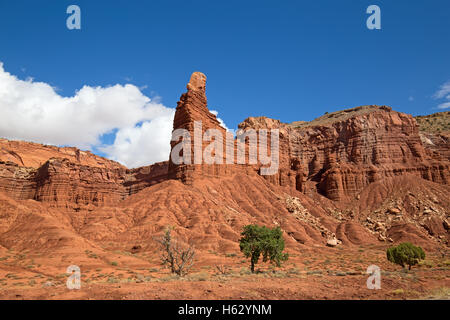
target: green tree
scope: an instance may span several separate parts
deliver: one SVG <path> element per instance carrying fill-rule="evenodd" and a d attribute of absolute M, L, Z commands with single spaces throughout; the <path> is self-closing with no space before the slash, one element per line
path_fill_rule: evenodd
<path fill-rule="evenodd" d="M 412 266 L 417 264 L 421 260 L 425 259 L 425 253 L 423 249 L 410 243 L 402 243 L 397 246 L 392 247 L 388 248 L 386 252 L 388 261 L 401 265 L 403 267 L 408 264 L 410 270 Z"/>
<path fill-rule="evenodd" d="M 262 254 L 263 262 L 269 261 L 278 267 L 280 267 L 282 262 L 288 260 L 288 254 L 283 252 L 285 244 L 280 227 L 276 227 L 271 229 L 264 226 L 252 225 L 247 225 L 241 234 L 240 245 L 240 249 L 246 258 L 250 258 L 251 266 L 251 272 L 255 273 L 255 264 L 257 264 Z"/>

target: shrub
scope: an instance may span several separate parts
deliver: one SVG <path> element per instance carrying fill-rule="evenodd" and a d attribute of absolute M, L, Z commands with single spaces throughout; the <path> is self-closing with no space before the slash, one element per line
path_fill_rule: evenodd
<path fill-rule="evenodd" d="M 183 276 L 187 274 L 193 265 L 195 255 L 195 251 L 193 246 L 183 246 L 174 239 L 172 237 L 170 228 L 168 228 L 165 233 L 164 236 L 156 240 L 160 245 L 162 250 L 161 257 L 162 264 L 169 266 L 171 272 L 176 274 L 179 276 Z"/>
<path fill-rule="evenodd" d="M 397 246 L 391 247 L 387 249 L 387 257 L 388 261 L 401 265 L 403 267 L 408 264 L 410 270 L 412 266 L 417 264 L 421 260 L 425 259 L 425 252 L 421 247 L 415 246 L 410 243 L 402 243 Z"/>
<path fill-rule="evenodd" d="M 218 272 L 218 274 L 225 275 L 229 274 L 230 272 L 230 268 L 224 265 L 216 265 L 216 268 Z"/>
<path fill-rule="evenodd" d="M 404 290 L 402 289 L 396 289 L 391 292 L 395 295 L 399 295 L 404 294 Z"/>
<path fill-rule="evenodd" d="M 255 264 L 257 264 L 261 255 L 263 258 L 263 262 L 269 261 L 280 268 L 282 262 L 288 260 L 288 254 L 283 252 L 285 245 L 280 227 L 276 227 L 271 229 L 264 226 L 252 225 L 247 225 L 241 234 L 240 245 L 240 250 L 242 251 L 246 258 L 250 258 L 251 266 L 251 272 L 255 273 Z"/>

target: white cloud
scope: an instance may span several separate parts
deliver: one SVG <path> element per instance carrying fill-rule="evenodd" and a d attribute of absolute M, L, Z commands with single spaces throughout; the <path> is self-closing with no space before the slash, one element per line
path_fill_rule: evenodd
<path fill-rule="evenodd" d="M 70 97 L 64 97 L 56 93 L 57 89 L 44 82 L 35 82 L 33 78 L 28 78 L 24 81 L 5 71 L 0 61 L 0 137 L 30 141 L 47 144 L 75 146 L 82 149 L 99 150 L 109 158 L 118 161 L 131 168 L 142 166 L 169 159 L 171 134 L 175 109 L 166 107 L 160 103 L 160 97 L 156 97 L 152 100 L 141 92 L 140 88 L 130 84 L 105 87 L 95 87 L 85 86 Z M 101 135 L 116 132 L 115 141 L 110 145 L 102 144 Z M 218 118 L 222 126 L 228 129 L 222 120 Z M 217 111 L 210 111 L 217 116 Z"/>
<path fill-rule="evenodd" d="M 217 118 L 217 119 L 222 127 L 226 129 L 228 132 L 229 130 L 229 129 L 221 118 L 217 117 L 218 115 L 218 111 L 214 110 L 210 110 L 210 113 L 214 114 Z"/>
<path fill-rule="evenodd" d="M 100 147 L 101 151 L 109 155 L 110 158 L 125 164 L 129 167 L 137 167 L 151 164 L 155 162 L 168 160 L 170 152 L 170 142 L 173 123 L 174 109 L 169 109 L 168 113 L 157 117 L 151 121 L 144 122 L 139 126 L 132 126 L 123 128 L 117 132 L 115 141 L 113 145 Z"/>
<path fill-rule="evenodd" d="M 444 99 L 448 101 L 442 103 L 437 106 L 438 109 L 445 109 L 450 108 L 450 81 L 447 81 L 447 82 L 441 85 L 439 89 L 433 96 L 433 97 L 435 100 L 444 98 Z"/>
<path fill-rule="evenodd" d="M 444 97 L 450 93 L 450 81 L 447 81 L 447 82 L 441 85 L 439 89 L 433 96 L 434 99 L 440 99 Z M 449 99 L 448 95 L 446 98 Z"/>
<path fill-rule="evenodd" d="M 450 101 L 448 102 L 446 102 L 441 104 L 436 107 L 439 109 L 445 109 L 450 108 Z"/>
<path fill-rule="evenodd" d="M 103 151 L 111 158 L 117 160 L 130 167 L 150 164 L 154 162 L 168 160 L 170 149 L 170 139 L 174 110 L 152 100 L 146 96 L 135 86 L 130 84 L 105 87 L 96 87 L 84 86 L 71 97 L 64 97 L 58 94 L 53 87 L 46 83 L 36 82 L 32 79 L 22 80 L 4 70 L 3 63 L 0 62 L 0 136 L 10 139 L 17 139 L 49 144 L 74 146 L 84 149 L 91 149 L 95 147 Z M 104 134 L 110 133 L 114 130 L 118 130 L 114 144 L 110 146 L 103 146 L 99 138 Z"/>

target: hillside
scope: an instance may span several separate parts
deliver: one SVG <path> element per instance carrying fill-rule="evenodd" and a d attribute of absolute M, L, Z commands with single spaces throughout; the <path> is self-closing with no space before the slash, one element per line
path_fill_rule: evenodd
<path fill-rule="evenodd" d="M 328 114 L 310 122 L 290 125 L 264 117 L 246 119 L 238 127 L 245 131 L 255 129 L 279 129 L 279 164 L 274 175 L 261 175 L 264 163 L 226 164 L 180 164 L 169 161 L 131 170 L 117 163 L 74 148 L 58 148 L 34 143 L 0 140 L 0 279 L 3 297 L 80 298 L 204 298 L 203 290 L 212 290 L 214 297 L 243 298 L 374 297 L 374 293 L 364 292 L 366 266 L 375 263 L 394 273 L 378 297 L 393 297 L 391 291 L 405 285 L 424 295 L 449 279 L 448 263 L 450 198 L 450 163 L 447 144 L 437 144 L 437 126 L 444 126 L 447 113 L 425 120 L 420 117 L 421 132 L 413 116 L 382 106 L 365 106 Z M 240 252 L 238 243 L 243 226 L 249 224 L 280 226 L 291 258 L 283 269 L 278 289 L 274 289 L 274 272 L 262 264 L 261 278 L 246 276 L 247 263 Z M 194 73 L 176 108 L 174 128 L 194 133 L 194 121 L 203 121 L 202 133 L 211 128 L 226 133 L 207 106 L 205 74 Z M 434 273 L 418 285 L 395 274 L 396 267 L 386 262 L 384 250 L 391 244 L 410 241 L 426 248 Z M 173 228 L 174 235 L 183 243 L 194 245 L 197 253 L 193 276 L 181 280 L 172 278 L 160 263 L 156 239 L 168 227 Z M 80 266 L 87 291 L 68 292 L 65 287 L 66 267 L 74 264 Z M 338 281 L 339 275 L 343 290 L 327 291 L 327 282 Z M 217 284 L 230 282 L 233 286 L 221 292 Z M 227 146 L 225 141 L 215 147 Z M 250 151 L 246 148 L 246 160 Z"/>
<path fill-rule="evenodd" d="M 430 133 L 437 133 L 442 134 L 450 132 L 450 111 L 446 111 L 444 112 L 440 112 L 424 116 L 416 116 L 415 119 L 419 125 L 420 131 Z"/>

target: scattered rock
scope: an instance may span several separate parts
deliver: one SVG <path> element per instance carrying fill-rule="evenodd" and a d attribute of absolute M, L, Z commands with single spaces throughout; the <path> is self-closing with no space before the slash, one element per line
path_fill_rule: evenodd
<path fill-rule="evenodd" d="M 326 245 L 330 247 L 335 247 L 339 245 L 340 243 L 341 245 L 341 241 L 335 238 L 331 238 L 333 239 L 329 239 L 328 238 L 327 243 Z"/>
<path fill-rule="evenodd" d="M 445 220 L 443 220 L 443 226 L 446 230 L 450 230 L 450 224 L 447 219 Z"/>
<path fill-rule="evenodd" d="M 384 223 L 380 222 L 376 222 L 375 226 L 375 230 L 378 231 L 383 231 L 385 230 L 385 226 Z"/>
<path fill-rule="evenodd" d="M 396 215 L 400 215 L 401 214 L 401 210 L 397 208 L 389 208 L 388 211 L 388 213 Z"/>
<path fill-rule="evenodd" d="M 136 253 L 140 251 L 142 248 L 142 246 L 140 245 L 135 245 L 131 248 L 131 252 L 134 253 Z"/>

